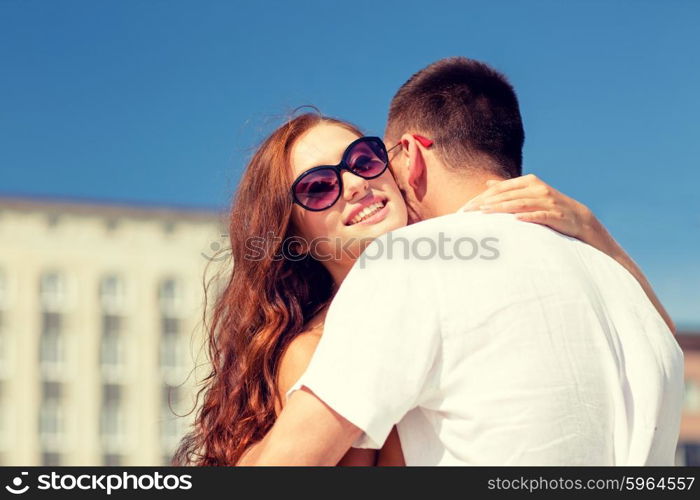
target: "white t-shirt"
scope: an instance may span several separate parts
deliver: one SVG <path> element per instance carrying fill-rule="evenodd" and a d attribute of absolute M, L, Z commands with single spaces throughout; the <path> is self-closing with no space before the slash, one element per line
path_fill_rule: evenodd
<path fill-rule="evenodd" d="M 369 245 L 341 286 L 328 312 L 323 335 L 307 370 L 287 395 L 303 385 L 365 433 L 354 446 L 380 449 L 393 425 L 397 426 L 407 465 L 672 465 L 679 431 L 683 386 L 683 354 L 673 336 L 633 276 L 611 258 L 588 245 L 542 226 L 518 221 L 512 215 L 471 212 L 438 217 L 388 233 Z"/>

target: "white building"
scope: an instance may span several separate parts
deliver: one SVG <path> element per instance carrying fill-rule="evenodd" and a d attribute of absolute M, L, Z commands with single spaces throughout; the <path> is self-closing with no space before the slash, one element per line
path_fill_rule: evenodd
<path fill-rule="evenodd" d="M 204 268 L 213 260 L 211 269 L 226 259 L 225 221 L 218 213 L 208 211 L 0 197 L 0 465 L 165 465 L 195 412 L 186 418 L 176 418 L 168 405 L 181 414 L 193 408 L 196 380 L 201 380 L 208 370 L 202 326 Z M 195 363 L 202 365 L 194 372 Z"/>

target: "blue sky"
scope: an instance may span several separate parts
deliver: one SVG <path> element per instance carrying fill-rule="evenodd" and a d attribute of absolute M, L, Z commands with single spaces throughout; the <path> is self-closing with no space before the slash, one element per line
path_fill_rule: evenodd
<path fill-rule="evenodd" d="M 389 101 L 395 90 L 414 72 L 443 56 L 462 55 L 483 60 L 507 74 L 518 91 L 526 130 L 525 171 L 536 173 L 557 188 L 589 205 L 644 269 L 678 323 L 700 326 L 700 29 L 700 3 L 692 1 L 482 2 L 455 1 L 247 2 L 148 0 L 115 2 L 0 0 L 0 193 L 69 197 L 220 208 L 226 206 L 252 148 L 294 107 L 311 102 L 326 114 L 352 120 L 370 133 L 381 134 Z"/>

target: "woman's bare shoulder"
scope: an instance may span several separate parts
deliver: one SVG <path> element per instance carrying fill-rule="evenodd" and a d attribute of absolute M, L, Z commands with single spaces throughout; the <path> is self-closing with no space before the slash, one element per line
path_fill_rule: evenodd
<path fill-rule="evenodd" d="M 296 337 L 286 349 L 282 356 L 280 363 L 280 385 L 283 389 L 287 390 L 299 379 L 306 369 L 320 340 L 320 335 L 313 332 L 303 332 Z"/>
<path fill-rule="evenodd" d="M 284 404 L 284 400 L 286 393 L 299 379 L 306 370 L 309 364 L 319 342 L 323 331 L 323 327 L 327 307 L 317 313 L 305 326 L 304 330 L 295 337 L 286 348 L 281 357 L 277 379 L 278 388 Z"/>
<path fill-rule="evenodd" d="M 299 379 L 306 370 L 316 349 L 321 336 L 317 329 L 309 329 L 296 336 L 285 350 L 280 360 L 280 364 L 277 381 L 280 394 L 284 404 L 284 399 L 287 392 Z"/>

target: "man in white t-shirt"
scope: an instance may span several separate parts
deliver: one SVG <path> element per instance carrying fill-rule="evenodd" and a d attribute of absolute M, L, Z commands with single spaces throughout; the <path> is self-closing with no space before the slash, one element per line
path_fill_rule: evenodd
<path fill-rule="evenodd" d="M 415 223 L 379 238 L 369 245 L 340 288 L 327 315 L 324 332 L 306 373 L 289 392 L 288 402 L 268 436 L 241 460 L 241 464 L 333 465 L 353 446 L 379 448 L 396 424 L 407 465 L 672 465 L 679 430 L 683 375 L 682 354 L 667 324 L 631 273 L 599 250 L 542 226 L 519 221 L 511 214 L 453 213 L 467 201 L 482 192 L 485 179 L 520 176 L 523 136 L 516 96 L 504 77 L 483 64 L 460 57 L 436 62 L 410 78 L 393 99 L 387 127 L 387 142 L 402 144 L 391 165 Z"/>

